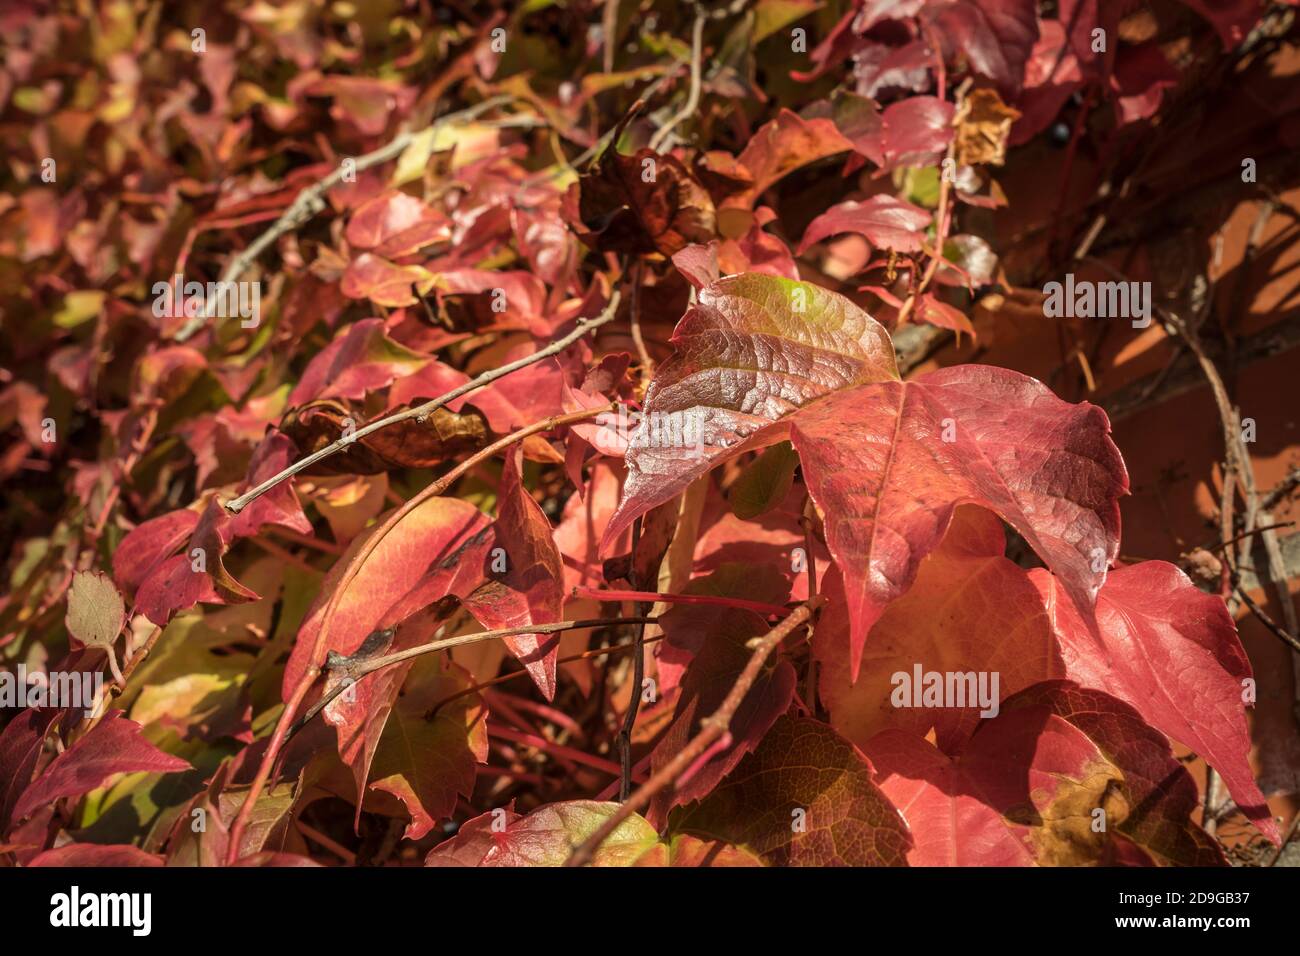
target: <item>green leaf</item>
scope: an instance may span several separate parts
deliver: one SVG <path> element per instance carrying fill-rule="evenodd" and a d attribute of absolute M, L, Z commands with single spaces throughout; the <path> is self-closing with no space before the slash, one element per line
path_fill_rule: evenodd
<path fill-rule="evenodd" d="M 764 450 L 741 474 L 732 487 L 729 498 L 733 514 L 744 520 L 753 519 L 767 512 L 781 503 L 791 488 L 799 459 L 790 442 L 783 441 Z"/>

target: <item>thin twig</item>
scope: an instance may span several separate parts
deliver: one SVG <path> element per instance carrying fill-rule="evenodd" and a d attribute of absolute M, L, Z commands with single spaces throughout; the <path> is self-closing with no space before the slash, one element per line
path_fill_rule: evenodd
<path fill-rule="evenodd" d="M 944 245 L 955 213 L 955 204 L 951 202 L 950 178 L 946 171 L 940 177 L 940 194 L 938 199 L 935 249 L 918 284 L 910 293 L 899 310 L 896 326 L 902 328 L 916 303 L 929 285 L 943 260 Z M 957 90 L 955 96 L 959 110 L 971 82 L 968 78 Z M 955 160 L 956 136 L 954 135 L 948 145 L 946 160 Z M 956 168 L 949 164 L 945 162 L 947 168 Z"/>
<path fill-rule="evenodd" d="M 1280 483 L 1261 500 L 1261 509 L 1269 511 L 1288 496 L 1300 483 L 1300 468 L 1294 467 Z"/>
<path fill-rule="evenodd" d="M 1236 592 L 1247 606 L 1263 624 L 1294 651 L 1300 654 L 1300 639 L 1276 623 L 1254 600 L 1244 588 L 1237 584 L 1235 588 Z"/>
<path fill-rule="evenodd" d="M 638 259 L 633 267 L 632 287 L 630 303 L 630 323 L 631 333 L 641 365 L 640 374 L 644 392 L 645 386 L 653 377 L 655 364 L 649 353 L 645 343 L 640 320 L 640 292 L 644 265 L 643 260 Z"/>
<path fill-rule="evenodd" d="M 1213 767 L 1206 763 L 1206 782 L 1203 802 L 1202 827 L 1211 837 L 1216 836 L 1219 817 L 1218 812 L 1221 799 L 1221 779 Z"/>
<path fill-rule="evenodd" d="M 456 692 L 438 702 L 429 712 L 431 716 L 436 714 L 440 709 L 455 700 L 482 690 L 528 676 L 528 671 L 521 669 L 497 676 Z M 587 650 L 577 654 L 557 659 L 557 665 L 592 659 L 611 654 L 624 653 L 634 648 L 634 642 L 622 643 Z M 645 643 L 649 644 L 663 640 L 665 635 L 659 635 L 645 638 Z"/>
<path fill-rule="evenodd" d="M 663 143 L 672 133 L 675 127 L 691 117 L 698 107 L 702 81 L 702 43 L 703 31 L 707 16 L 701 9 L 697 14 L 693 25 L 691 62 L 691 83 L 687 100 L 682 109 L 660 128 L 649 141 L 649 148 L 658 153 Z"/>
<path fill-rule="evenodd" d="M 340 451 L 364 437 L 389 425 L 413 419 L 422 423 L 435 411 L 457 398 L 509 374 L 562 351 L 591 331 L 611 321 L 616 316 L 620 295 L 616 289 L 602 313 L 591 321 L 581 321 L 573 331 L 533 354 L 483 373 L 475 378 L 428 402 L 384 417 L 366 425 L 301 459 L 242 495 L 226 503 L 225 507 L 231 514 L 237 514 L 250 503 L 283 481 L 319 461 Z"/>
<path fill-rule="evenodd" d="M 325 208 L 324 195 L 343 180 L 346 171 L 342 163 L 328 175 L 300 192 L 288 208 L 271 226 L 231 260 L 222 273 L 220 281 L 224 283 L 237 281 L 252 265 L 262 252 L 283 235 L 297 229 Z M 359 172 L 399 156 L 414 139 L 428 131 L 446 125 L 468 122 L 482 114 L 512 101 L 514 97 L 504 95 L 493 97 L 466 109 L 446 115 L 428 127 L 415 131 L 405 131 L 383 146 L 356 159 L 346 172 Z M 175 341 L 184 342 L 198 332 L 214 315 L 217 298 L 210 296 L 203 309 L 189 320 L 174 336 Z"/>
<path fill-rule="evenodd" d="M 300 730 L 347 689 L 367 675 L 384 668 L 430 653 L 479 642 L 524 634 L 550 634 L 571 630 L 629 623 L 654 623 L 658 617 L 612 618 L 573 620 L 544 624 L 537 624 L 472 633 L 437 640 L 389 654 L 358 661 L 344 658 L 332 666 L 327 664 L 326 670 L 351 678 L 351 684 L 343 682 L 323 695 L 292 727 L 286 737 L 286 743 Z"/>
<path fill-rule="evenodd" d="M 633 674 L 631 682 L 631 693 L 618 738 L 618 745 L 620 761 L 620 779 L 619 801 L 626 800 L 630 792 L 632 779 L 632 735 L 637 717 L 644 678 L 644 648 L 645 626 L 642 622 L 637 627 L 634 643 L 633 664 Z M 637 551 L 642 531 L 642 517 L 638 517 L 633 524 L 631 548 L 632 569 L 630 579 L 635 590 L 642 586 L 636 568 Z M 651 605 L 641 602 L 635 606 L 643 616 Z"/>
<path fill-rule="evenodd" d="M 816 602 L 810 601 L 793 610 L 788 617 L 765 635 L 748 643 L 752 648 L 751 657 L 722 703 L 713 714 L 701 721 L 701 731 L 645 783 L 640 786 L 593 834 L 576 849 L 566 862 L 566 867 L 579 867 L 589 862 L 604 841 L 635 813 L 646 807 L 655 795 L 674 786 L 678 780 L 714 742 L 728 732 L 730 722 L 759 675 L 766 660 L 785 638 L 811 620 Z"/>
<path fill-rule="evenodd" d="M 804 509 L 800 519 L 803 526 L 808 595 L 809 600 L 816 600 L 818 595 L 818 587 L 814 545 L 814 527 L 816 512 L 816 507 L 810 494 L 805 497 Z M 808 708 L 811 716 L 815 718 L 818 712 L 817 698 L 818 694 L 818 663 L 812 651 L 812 625 L 809 627 L 809 654 L 804 696 L 804 701 Z"/>
<path fill-rule="evenodd" d="M 1257 534 L 1267 531 L 1293 526 L 1297 523 L 1294 521 L 1285 521 L 1263 526 L 1258 526 L 1248 531 L 1242 532 L 1215 546 L 1217 550 L 1222 550 L 1231 545 Z"/>

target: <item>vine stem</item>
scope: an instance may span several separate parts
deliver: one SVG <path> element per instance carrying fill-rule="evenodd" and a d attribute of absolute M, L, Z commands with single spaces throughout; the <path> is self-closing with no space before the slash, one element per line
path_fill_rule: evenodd
<path fill-rule="evenodd" d="M 951 187 L 950 178 L 945 170 L 940 177 L 940 194 L 937 207 L 938 219 L 936 231 L 936 248 L 918 285 L 909 295 L 900 309 L 895 326 L 901 329 L 916 303 L 928 287 L 942 262 L 944 246 L 954 213 L 954 205 L 951 201 Z M 957 91 L 955 98 L 959 108 L 971 83 L 968 78 Z M 955 161 L 956 134 L 948 144 L 946 159 Z"/>
<path fill-rule="evenodd" d="M 644 678 L 644 648 L 645 626 L 643 622 L 637 628 L 634 641 L 633 662 L 633 673 L 631 681 L 631 694 L 618 739 L 618 746 L 620 761 L 620 778 L 619 799 L 624 801 L 631 791 L 632 775 L 632 737 L 638 713 Z M 638 517 L 633 524 L 632 539 L 632 568 L 630 572 L 633 586 L 639 588 L 640 582 L 636 567 L 636 557 L 642 529 L 642 518 Z M 643 602 L 636 605 L 637 612 L 644 615 L 651 606 Z"/>
<path fill-rule="evenodd" d="M 354 683 L 370 673 L 430 653 L 489 640 L 524 634 L 550 634 L 564 631 L 632 623 L 655 623 L 659 618 L 648 616 L 625 618 L 604 618 L 560 621 L 548 624 L 536 624 L 471 633 L 437 640 L 385 655 L 358 661 L 345 659 L 336 665 L 325 667 L 328 671 L 350 677 Z M 286 738 L 288 740 L 350 686 L 341 682 L 337 687 L 323 695 L 292 727 Z"/>
<path fill-rule="evenodd" d="M 604 602 L 621 601 L 634 601 L 644 603 L 674 603 L 721 606 L 749 610 L 764 616 L 781 616 L 787 614 L 789 608 L 749 600 L 713 595 L 673 594 L 669 593 L 595 588 L 587 586 L 575 586 L 571 593 L 573 597 L 591 599 Z"/>
<path fill-rule="evenodd" d="M 506 448 L 532 435 L 563 425 L 592 418 L 609 411 L 615 406 L 611 405 L 553 416 L 516 431 L 484 448 L 453 468 L 444 476 L 432 482 L 391 515 L 367 539 L 350 562 L 326 605 L 307 668 L 287 700 L 248 792 L 231 826 L 225 865 L 231 865 L 238 860 L 239 846 L 257 800 L 269 779 L 274 764 L 288 736 L 295 715 L 320 672 L 322 652 L 325 648 L 330 626 L 340 601 L 361 567 L 383 539 L 408 515 L 430 498 L 440 495 L 472 468 Z"/>
<path fill-rule="evenodd" d="M 672 133 L 676 126 L 688 119 L 694 114 L 699 105 L 702 81 L 702 36 L 707 14 L 700 10 L 695 17 L 692 35 L 692 49 L 690 62 L 691 80 L 687 101 L 679 112 L 674 115 L 665 125 L 658 129 L 649 142 L 649 148 L 657 154 L 663 144 Z"/>
<path fill-rule="evenodd" d="M 585 841 L 575 850 L 565 863 L 566 867 L 579 867 L 588 863 L 604 841 L 635 813 L 645 808 L 656 794 L 676 785 L 678 781 L 716 741 L 728 733 L 731 720 L 753 685 L 767 659 L 783 640 L 801 626 L 809 623 L 822 599 L 811 599 L 790 613 L 784 620 L 765 635 L 749 642 L 753 652 L 740 675 L 717 710 L 701 722 L 701 731 L 666 764 L 628 797 L 610 817 Z"/>
<path fill-rule="evenodd" d="M 384 417 L 368 424 L 301 459 L 255 487 L 225 504 L 226 510 L 236 515 L 253 501 L 280 483 L 323 459 L 336 453 L 368 435 L 392 424 L 413 419 L 423 423 L 430 414 L 454 400 L 509 374 L 562 351 L 595 329 L 611 321 L 616 315 L 620 297 L 619 291 L 614 290 L 605 308 L 595 319 L 580 322 L 573 331 L 533 354 L 490 370 L 428 402 Z"/>

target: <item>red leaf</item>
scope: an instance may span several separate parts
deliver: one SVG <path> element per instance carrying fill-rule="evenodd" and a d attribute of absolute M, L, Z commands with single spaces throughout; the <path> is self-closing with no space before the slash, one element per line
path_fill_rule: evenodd
<path fill-rule="evenodd" d="M 451 238 L 450 222 L 443 215 L 414 197 L 396 190 L 389 190 L 365 202 L 355 210 L 351 217 L 345 234 L 348 243 L 359 249 L 377 249 L 380 256 L 395 258 L 409 254 L 424 245 Z"/>
<path fill-rule="evenodd" d="M 629 156 L 621 155 L 612 146 L 599 157 L 591 172 L 582 175 L 568 197 L 569 216 L 580 238 L 593 249 L 641 255 L 657 252 L 668 257 L 691 243 L 708 242 L 715 233 L 715 209 L 709 193 L 684 164 L 673 156 L 644 148 Z"/>
<path fill-rule="evenodd" d="M 836 728 L 861 746 L 886 727 L 924 736 L 933 726 L 937 746 L 949 754 L 959 753 L 980 723 L 980 705 L 937 709 L 894 706 L 892 693 L 897 674 L 974 672 L 1000 675 L 995 689 L 1003 700 L 1036 682 L 1062 677 L 1117 698 L 1135 709 L 1148 725 L 1197 752 L 1220 772 L 1241 809 L 1271 839 L 1278 833 L 1247 762 L 1251 744 L 1243 700 L 1243 682 L 1252 673 L 1223 600 L 1199 591 L 1176 567 L 1157 560 L 1111 571 L 1097 598 L 1095 620 L 1102 647 L 1054 578 L 1042 569 L 1027 572 L 1003 556 L 1006 542 L 1000 522 L 983 509 L 960 508 L 939 548 L 923 561 L 913 589 L 889 607 L 872 630 L 857 683 L 852 683 L 842 649 L 848 627 L 835 576 L 824 583 L 830 603 L 819 620 L 814 647 L 821 664 L 821 693 Z"/>
<path fill-rule="evenodd" d="M 1029 575 L 1043 595 L 1070 679 L 1086 686 L 1100 688 L 1132 705 L 1150 725 L 1198 753 L 1219 772 L 1239 808 L 1265 835 L 1276 842 L 1281 836 L 1249 765 L 1250 737 L 1243 700 L 1244 681 L 1253 675 L 1234 623 L 1221 598 L 1199 591 L 1180 569 L 1162 560 L 1113 569 L 1097 598 L 1096 619 L 1108 653 L 1103 658 L 1076 608 L 1059 598 L 1057 581 L 1039 569 Z"/>
<path fill-rule="evenodd" d="M 331 397 L 362 399 L 367 393 L 386 387 L 398 378 L 416 373 L 432 360 L 393 341 L 387 334 L 383 319 L 373 318 L 353 323 L 338 335 L 311 360 L 288 399 L 291 406 L 299 406 L 316 399 Z"/>
<path fill-rule="evenodd" d="M 801 255 L 811 245 L 829 236 L 846 232 L 854 232 L 863 235 L 873 246 L 905 252 L 920 251 L 924 241 L 924 231 L 931 221 L 931 213 L 908 202 L 885 195 L 876 195 L 862 202 L 852 201 L 841 203 L 815 218 L 808 227 L 798 250 Z"/>
<path fill-rule="evenodd" d="M 680 493 L 691 481 L 728 457 L 790 437 L 801 457 L 806 482 L 825 519 L 828 545 L 844 574 L 852 624 L 851 663 L 855 674 L 867 632 L 887 605 L 910 587 L 921 558 L 938 544 L 955 507 L 964 501 L 986 504 L 1017 528 L 1083 607 L 1090 606 L 1118 549 L 1119 496 L 1127 490 L 1127 476 L 1103 412 L 1089 405 L 1072 406 L 1056 398 L 1042 383 L 1008 370 L 972 366 L 943 369 L 906 383 L 897 382 L 893 356 L 883 329 L 844 298 L 806 284 L 750 275 L 726 278 L 702 292 L 673 335 L 677 353 L 659 369 L 645 399 L 646 416 L 627 453 L 629 476 L 620 508 L 606 530 L 605 545 L 640 514 Z M 700 422 L 700 448 L 663 447 L 664 422 Z M 803 313 L 791 306 L 805 301 Z"/>
<path fill-rule="evenodd" d="M 387 533 L 356 571 L 327 622 L 325 614 L 345 572 L 354 565 L 359 552 L 380 526 L 358 536 L 324 579 L 318 597 L 306 614 L 285 668 L 282 693 L 288 699 L 310 664 L 322 664 L 330 651 L 345 657 L 355 654 L 373 632 L 398 625 L 447 594 L 453 568 L 477 580 L 480 573 L 461 554 L 487 527 L 488 519 L 470 503 L 435 496 L 409 513 Z M 326 708 L 325 719 L 337 729 L 340 755 L 353 771 L 359 793 L 363 792 L 370 765 L 397 692 L 411 665 L 400 663 L 356 682 L 349 694 L 338 697 Z M 399 649 L 433 639 L 422 619 L 399 631 Z M 321 627 L 327 627 L 326 639 L 316 659 L 311 659 Z"/>
<path fill-rule="evenodd" d="M 1084 690 L 1066 681 L 1035 685 L 1008 701 L 998 716 L 983 723 L 961 755 L 948 758 L 922 737 L 891 730 L 876 736 L 867 747 L 883 791 L 904 812 L 916 843 L 907 856 L 913 866 L 942 865 L 1225 865 L 1220 847 L 1189 817 L 1198 804 L 1196 784 L 1173 755 L 1165 738 L 1145 725 L 1133 709 L 1101 692 Z"/>
<path fill-rule="evenodd" d="M 379 306 L 402 307 L 415 305 L 418 300 L 411 287 L 415 287 L 421 294 L 428 293 L 436 278 L 423 267 L 415 265 L 398 265 L 380 256 L 367 252 L 360 255 L 350 263 L 341 280 L 341 289 L 346 296 L 353 299 L 367 299 Z"/>
<path fill-rule="evenodd" d="M 506 809 L 498 809 L 468 821 L 456 836 L 433 849 L 426 858 L 425 866 L 515 867 L 545 867 L 562 865 L 576 847 L 597 830 L 618 808 L 618 804 L 583 800 L 575 800 L 544 805 L 522 817 Z M 662 849 L 655 831 L 642 817 L 634 814 L 615 829 L 592 857 L 591 865 L 596 867 L 637 865 L 649 853 Z"/>
<path fill-rule="evenodd" d="M 947 148 L 954 134 L 953 123 L 955 108 L 953 104 L 932 96 L 917 96 L 898 101 L 880 112 L 872 100 L 854 93 L 842 92 L 834 100 L 834 121 L 840 132 L 851 141 L 854 149 L 885 170 L 901 166 L 932 165 Z"/>
<path fill-rule="evenodd" d="M 767 632 L 770 626 L 755 612 L 735 608 L 677 605 L 659 619 L 668 640 L 694 634 L 697 642 L 680 683 L 680 691 L 672 722 L 651 754 L 651 767 L 655 772 L 668 762 L 699 732 L 699 723 L 718 709 L 751 656 L 744 643 Z M 653 823 L 662 822 L 671 808 L 703 798 L 757 746 L 776 720 L 787 710 L 793 698 L 797 677 L 794 669 L 786 660 L 779 660 L 756 680 L 729 723 L 730 744 L 711 754 L 707 762 L 694 768 L 690 778 L 679 782 L 671 794 L 658 795 L 646 814 Z M 753 570 L 746 569 L 752 581 Z"/>
<path fill-rule="evenodd" d="M 451 817 L 459 799 L 472 796 L 478 764 L 488 760 L 488 741 L 485 706 L 476 693 L 463 696 L 442 707 L 438 705 L 472 685 L 467 673 L 449 660 L 425 659 L 402 687 L 402 695 L 396 702 L 374 758 L 371 789 L 386 791 L 401 799 L 412 817 L 404 835 L 406 839 L 421 840 L 439 820 Z M 428 713 L 437 706 L 438 710 L 431 718 Z"/>
<path fill-rule="evenodd" d="M 824 516 L 828 546 L 844 574 L 851 626 L 850 661 L 855 676 L 867 633 L 889 603 L 911 587 L 921 558 L 938 545 L 958 503 L 973 502 L 988 506 L 1015 527 L 1054 572 L 1080 607 L 1090 607 L 1119 548 L 1119 496 L 1127 492 L 1127 476 L 1104 413 L 1093 406 L 1065 404 L 1037 381 L 1007 369 L 958 365 L 903 383 L 887 382 L 845 390 L 810 406 L 792 418 L 792 440 L 799 453 L 810 492 Z"/>
<path fill-rule="evenodd" d="M 905 695 L 901 707 L 896 696 L 902 675 L 915 683 L 914 674 L 953 673 L 998 674 L 997 683 L 984 688 L 997 694 L 994 704 L 1039 681 L 1067 676 L 1039 592 L 1024 570 L 1004 557 L 1005 537 L 1001 522 L 990 512 L 972 505 L 958 508 L 940 546 L 923 560 L 912 588 L 890 606 L 872 628 L 856 680 L 845 652 L 850 628 L 841 577 L 833 573 L 822 584 L 828 603 L 817 624 L 813 648 L 819 662 L 820 696 L 830 714 L 833 727 L 861 747 L 884 729 L 902 730 L 923 738 L 933 729 L 936 746 L 948 753 L 958 753 L 981 722 L 982 704 L 968 698 L 964 706 L 914 707 Z"/>
<path fill-rule="evenodd" d="M 1019 90 L 1026 61 L 1038 36 L 1037 4 L 1030 0 L 957 0 L 957 2 L 926 3 L 920 15 L 940 39 L 946 61 L 966 60 L 973 71 L 991 80 L 1006 92 L 1014 93 Z"/>
<path fill-rule="evenodd" d="M 26 867 L 161 867 L 165 865 L 162 857 L 147 852 L 131 845 L 104 845 L 85 843 L 71 843 L 57 848 L 44 851 L 26 863 Z"/>
<path fill-rule="evenodd" d="M 509 809 L 499 808 L 470 819 L 461 825 L 455 836 L 434 847 L 425 857 L 425 867 L 478 867 L 495 846 L 497 840 L 511 824 L 520 819 L 520 815 Z"/>
<path fill-rule="evenodd" d="M 125 536 L 113 555 L 113 577 L 128 595 L 132 594 L 160 563 L 176 551 L 191 535 L 200 518 L 199 512 L 191 509 L 180 509 L 142 523 Z"/>
<path fill-rule="evenodd" d="M 830 119 L 820 118 L 806 120 L 788 109 L 782 109 L 775 118 L 756 131 L 738 157 L 739 162 L 753 174 L 754 183 L 749 189 L 735 197 L 728 198 L 725 205 L 751 207 L 754 201 L 773 184 L 796 169 L 852 148 Z"/>
<path fill-rule="evenodd" d="M 0 732 L 0 836 L 7 831 L 12 809 L 32 780 L 32 775 L 44 750 L 44 743 L 47 730 L 57 713 L 51 709 L 37 710 L 29 708 L 18 713 Z"/>
<path fill-rule="evenodd" d="M 210 497 L 182 553 L 156 563 L 136 592 L 136 609 L 156 624 L 165 625 L 174 612 L 188 608 L 199 602 L 226 604 L 256 600 L 258 595 L 233 578 L 225 567 L 223 558 L 234 540 L 258 534 L 266 525 L 277 525 L 305 534 L 312 533 L 312 527 L 303 512 L 290 482 L 285 481 L 257 499 L 233 518 L 214 496 Z M 238 488 L 242 491 L 253 487 L 283 470 L 295 456 L 294 444 L 281 433 L 270 433 L 254 452 L 246 479 Z M 164 542 L 174 540 L 167 526 Z"/>
<path fill-rule="evenodd" d="M 917 301 L 915 316 L 917 321 L 966 333 L 975 336 L 975 330 L 969 319 L 963 312 L 939 299 L 930 293 L 925 293 Z"/>
<path fill-rule="evenodd" d="M 553 540 L 550 522 L 521 483 L 522 449 L 516 446 L 506 453 L 506 463 L 498 492 L 498 515 L 493 527 L 493 550 L 501 549 L 506 571 L 489 575 L 488 581 L 462 597 L 465 607 L 489 630 L 558 622 L 562 618 L 563 594 L 563 563 Z M 507 647 L 524 665 L 545 697 L 552 700 L 556 689 L 556 662 L 559 643 L 558 635 L 525 634 L 504 639 Z"/>
<path fill-rule="evenodd" d="M 98 724 L 55 758 L 15 804 L 13 818 L 21 820 L 37 809 L 66 797 L 79 797 L 99 787 L 115 774 L 137 772 L 169 773 L 193 769 L 188 762 L 159 750 L 141 736 L 139 725 L 123 717 L 121 711 L 109 711 Z"/>

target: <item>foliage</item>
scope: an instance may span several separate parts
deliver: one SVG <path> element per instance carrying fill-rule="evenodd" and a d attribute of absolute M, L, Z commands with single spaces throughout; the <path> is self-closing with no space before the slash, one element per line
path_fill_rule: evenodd
<path fill-rule="evenodd" d="M 1051 322 L 1032 286 L 1077 267 L 1070 253 L 1088 224 L 1051 211 L 1026 255 L 995 222 L 1019 211 L 1001 177 L 1017 156 L 1048 157 L 1069 183 L 1076 152 L 1122 156 L 1154 134 L 1205 70 L 1261 43 L 1288 44 L 1289 12 L 1252 3 L 1033 3 L 1028 0 L 749 0 L 723 4 L 614 0 L 555 3 L 170 4 L 103 0 L 84 18 L 66 6 L 9 8 L 0 105 L 10 144 L 0 216 L 1 412 L 6 594 L 0 601 L 0 654 L 7 672 L 41 675 L 44 696 L 5 699 L 0 742 L 0 859 L 17 865 L 326 865 L 607 866 L 1226 864 L 1183 750 L 1211 765 L 1258 836 L 1282 838 L 1250 763 L 1254 676 L 1221 580 L 1204 589 L 1171 561 L 1129 559 L 1119 517 L 1132 483 L 1105 410 L 1010 366 L 925 360 L 946 342 L 986 349 L 992 314 L 1018 297 Z"/>

